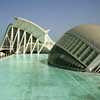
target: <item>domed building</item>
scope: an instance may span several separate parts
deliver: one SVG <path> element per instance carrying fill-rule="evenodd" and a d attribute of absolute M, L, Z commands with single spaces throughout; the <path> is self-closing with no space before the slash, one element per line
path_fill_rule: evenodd
<path fill-rule="evenodd" d="M 100 50 L 100 27 L 99 25 L 88 24 L 84 25 L 76 26 L 77 27 L 73 28 L 64 34 L 57 42 L 52 49 L 49 55 L 48 63 L 51 64 L 52 64 L 60 68 L 68 69 L 70 70 L 81 71 L 98 72 L 100 71 L 99 66 L 100 68 L 100 54 L 99 56 Z"/>

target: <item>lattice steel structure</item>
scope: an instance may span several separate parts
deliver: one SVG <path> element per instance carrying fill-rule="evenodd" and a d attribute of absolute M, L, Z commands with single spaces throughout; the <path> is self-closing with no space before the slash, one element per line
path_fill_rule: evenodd
<path fill-rule="evenodd" d="M 50 30 L 46 30 L 38 25 L 28 20 L 22 18 L 16 17 L 15 18 L 15 22 L 13 24 L 9 24 L 6 31 L 1 47 L 0 51 L 4 50 L 8 50 L 10 53 L 14 53 L 19 54 L 19 53 L 24 54 L 29 53 L 33 54 L 31 53 L 37 52 L 38 54 L 42 52 L 47 52 L 51 49 L 54 44 L 54 43 L 48 35 L 48 31 Z"/>
<path fill-rule="evenodd" d="M 77 27 L 76 27 L 65 33 L 55 45 L 51 51 L 50 50 L 49 59 L 49 64 L 52 64 L 62 68 L 74 70 L 83 71 L 96 72 L 100 72 L 100 26 L 96 25 L 81 25 Z"/>

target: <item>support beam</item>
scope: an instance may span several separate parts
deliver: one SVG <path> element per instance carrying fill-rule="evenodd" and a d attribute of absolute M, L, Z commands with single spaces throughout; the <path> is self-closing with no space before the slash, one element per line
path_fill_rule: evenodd
<path fill-rule="evenodd" d="M 12 46 L 13 48 L 14 46 L 14 44 L 18 35 L 18 29 L 17 32 L 13 41 Z"/>
<path fill-rule="evenodd" d="M 37 44 L 37 42 L 40 40 L 37 39 L 35 43 L 31 52 L 31 54 L 32 54 Z"/>
<path fill-rule="evenodd" d="M 26 44 L 26 32 L 24 30 L 24 43 L 23 54 L 25 54 L 25 50 Z"/>
<path fill-rule="evenodd" d="M 10 45 L 10 54 L 13 49 L 13 25 L 11 28 L 11 34 Z"/>
<path fill-rule="evenodd" d="M 19 46 L 20 36 L 20 29 L 18 27 L 18 31 L 17 35 L 18 33 L 17 40 L 17 47 L 16 54 L 20 53 L 19 52 L 19 48 L 18 50 Z"/>
<path fill-rule="evenodd" d="M 26 41 L 26 31 L 24 31 L 22 38 L 20 40 L 17 51 L 20 52 L 18 51 L 22 48 L 24 50 L 22 52 L 25 53 L 24 51 L 25 51 Z M 22 41 L 24 41 L 24 44 L 22 44 Z M 23 46 L 23 48 L 21 47 Z"/>
<path fill-rule="evenodd" d="M 8 35 L 6 34 L 4 38 L 3 42 L 1 46 L 2 49 L 3 47 L 4 43 Z"/>
<path fill-rule="evenodd" d="M 43 43 L 39 51 L 38 50 L 39 55 L 40 53 L 45 46 L 46 42 L 44 42 L 44 45 Z"/>
<path fill-rule="evenodd" d="M 8 32 L 5 37 L 1 46 L 1 48 L 5 48 L 4 45 L 5 41 L 8 39 L 9 44 L 10 43 L 10 39 L 8 35 Z M 10 49 L 10 46 L 9 47 Z"/>
<path fill-rule="evenodd" d="M 39 56 L 39 40 L 37 43 L 37 52 Z"/>
<path fill-rule="evenodd" d="M 26 53 L 26 51 L 30 42 L 32 35 L 33 34 L 31 34 L 26 45 L 24 53 Z"/>
<path fill-rule="evenodd" d="M 31 41 L 30 48 L 30 52 L 31 54 L 33 43 L 33 37 L 32 39 L 33 35 L 31 35 Z"/>

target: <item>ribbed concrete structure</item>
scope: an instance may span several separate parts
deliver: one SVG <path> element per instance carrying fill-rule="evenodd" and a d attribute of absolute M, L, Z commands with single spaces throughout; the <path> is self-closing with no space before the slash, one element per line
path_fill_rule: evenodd
<path fill-rule="evenodd" d="M 67 69 L 77 70 L 84 71 L 92 71 L 99 72 L 100 58 L 100 54 L 99 56 L 100 50 L 100 26 L 96 25 L 81 25 L 79 26 L 78 26 L 70 30 L 64 34 L 61 38 L 56 44 L 52 50 L 50 55 L 49 56 L 49 62 L 50 64 L 54 64 L 61 67 L 66 68 L 66 65 L 69 64 L 70 64 L 70 65 L 69 69 L 67 66 Z M 62 65 L 62 63 L 59 63 L 58 59 L 59 59 L 63 61 L 64 61 Z M 54 55 L 53 52 L 57 52 L 57 56 Z"/>
<path fill-rule="evenodd" d="M 100 49 L 100 25 L 90 24 L 82 24 L 84 25 L 76 26 L 77 27 L 70 29 L 72 30 L 67 31 L 70 33 L 70 32 L 73 33 L 73 32 L 76 33 L 84 38 L 89 42 L 95 46 L 96 48 Z"/>

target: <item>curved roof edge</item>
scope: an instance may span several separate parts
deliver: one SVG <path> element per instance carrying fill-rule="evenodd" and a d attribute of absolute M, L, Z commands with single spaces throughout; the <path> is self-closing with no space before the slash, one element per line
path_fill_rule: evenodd
<path fill-rule="evenodd" d="M 47 29 L 47 30 L 41 27 L 35 23 L 34 23 L 31 21 L 20 17 L 16 17 L 15 15 L 14 19 L 17 20 L 21 20 L 25 22 L 29 23 L 36 26 L 37 27 L 41 30 L 46 33 L 48 33 L 49 29 Z"/>

